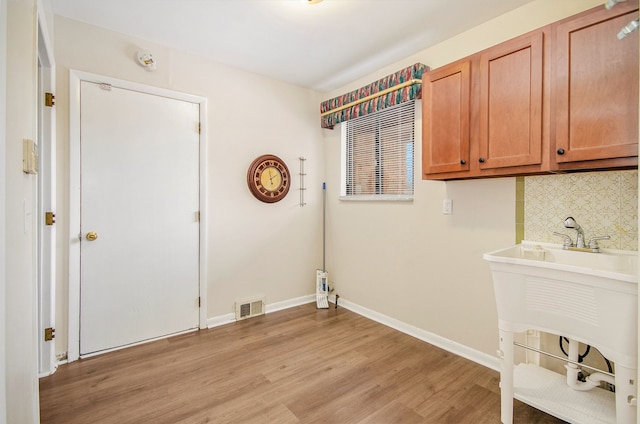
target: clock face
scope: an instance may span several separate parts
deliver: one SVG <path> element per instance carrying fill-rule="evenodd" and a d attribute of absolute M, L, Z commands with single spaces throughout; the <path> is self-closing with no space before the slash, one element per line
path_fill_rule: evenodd
<path fill-rule="evenodd" d="M 262 186 L 267 190 L 271 192 L 277 191 L 282 185 L 282 175 L 279 169 L 274 166 L 269 166 L 261 171 L 260 178 Z"/>
<path fill-rule="evenodd" d="M 253 161 L 249 168 L 247 175 L 247 181 L 250 191 L 257 199 L 267 203 L 273 203 L 278 201 L 285 197 L 288 192 L 290 184 L 290 178 L 289 171 L 285 163 L 279 157 L 272 155 L 262 155 Z"/>

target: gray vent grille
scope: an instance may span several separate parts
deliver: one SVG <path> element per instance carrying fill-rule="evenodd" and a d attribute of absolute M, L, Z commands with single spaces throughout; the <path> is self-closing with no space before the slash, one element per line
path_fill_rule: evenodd
<path fill-rule="evenodd" d="M 236 320 L 241 320 L 260 315 L 263 315 L 265 312 L 265 302 L 264 298 L 259 298 L 239 302 L 241 301 L 236 302 Z"/>

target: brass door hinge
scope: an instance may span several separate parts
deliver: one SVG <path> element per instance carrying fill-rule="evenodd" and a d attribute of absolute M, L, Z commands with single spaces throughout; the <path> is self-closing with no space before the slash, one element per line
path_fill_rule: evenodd
<path fill-rule="evenodd" d="M 55 329 L 50 327 L 49 328 L 45 328 L 44 333 L 44 340 L 46 341 L 50 341 L 54 339 L 55 337 Z"/>
<path fill-rule="evenodd" d="M 45 212 L 45 225 L 50 226 L 54 224 L 55 222 L 55 213 L 51 212 Z"/>
<path fill-rule="evenodd" d="M 50 107 L 54 106 L 55 104 L 55 97 L 53 93 L 47 92 L 45 94 L 45 106 Z"/>
<path fill-rule="evenodd" d="M 198 306 L 200 309 L 201 305 L 201 297 L 198 297 Z"/>

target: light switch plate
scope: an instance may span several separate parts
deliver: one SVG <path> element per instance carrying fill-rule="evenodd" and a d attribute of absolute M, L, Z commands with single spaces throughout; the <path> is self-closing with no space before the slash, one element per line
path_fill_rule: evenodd
<path fill-rule="evenodd" d="M 451 215 L 453 212 L 453 204 L 452 199 L 445 199 L 443 200 L 442 209 L 442 213 L 446 215 Z"/>

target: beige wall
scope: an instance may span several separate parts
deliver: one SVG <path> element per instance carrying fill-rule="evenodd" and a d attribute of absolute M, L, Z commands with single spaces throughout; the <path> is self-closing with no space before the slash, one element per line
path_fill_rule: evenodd
<path fill-rule="evenodd" d="M 60 17 L 55 18 L 55 54 L 57 69 L 58 204 L 59 244 L 56 348 L 58 355 L 67 351 L 68 249 L 69 231 L 68 223 L 69 133 L 68 98 L 69 68 L 201 96 L 208 98 L 207 139 L 208 257 L 208 318 L 214 318 L 233 313 L 235 300 L 264 295 L 268 304 L 294 299 L 314 292 L 315 270 L 321 266 L 321 204 L 322 159 L 321 136 L 314 92 L 214 63 L 182 52 Z M 287 163 L 293 178 L 289 195 L 277 204 L 265 204 L 254 199 L 247 188 L 246 171 L 252 160 L 265 152 L 275 154 Z M 157 63 L 157 71 L 148 72 L 134 62 L 134 53 L 141 48 L 151 51 Z M 299 207 L 299 158 L 305 157 L 306 206 Z"/>
<path fill-rule="evenodd" d="M 6 424 L 7 415 L 6 400 L 6 304 L 6 272 L 0 272 L 0 412 L 0 424 Z M 2 211 L 0 222 L 0 270 L 6 270 L 6 219 L 4 211 L 6 210 L 6 162 L 0 159 L 0 175 L 4 176 L 0 180 L 0 211 Z M 6 128 L 6 57 L 7 35 L 7 31 L 0 31 L 0 128 Z M 7 28 L 7 4 L 5 0 L 0 0 L 0 28 Z M 0 158 L 6 158 L 6 131 L 0 131 Z"/>
<path fill-rule="evenodd" d="M 6 252 L 6 308 L 6 381 L 7 423 L 32 423 L 37 421 L 38 414 L 37 391 L 37 349 L 35 253 L 35 224 L 34 220 L 36 179 L 34 175 L 27 175 L 22 172 L 22 139 L 36 139 L 36 0 L 12 0 L 7 3 L 7 75 L 6 98 L 7 102 L 6 117 L 6 161 L 4 170 L 6 181 L 6 236 L 8 246 Z"/>
<path fill-rule="evenodd" d="M 445 182 L 422 181 L 417 177 L 414 203 L 367 203 L 341 202 L 336 198 L 340 185 L 340 129 L 324 130 L 325 163 L 330 203 L 328 207 L 329 219 L 328 270 L 340 296 L 359 305 L 492 356 L 497 348 L 497 318 L 490 271 L 482 258 L 483 253 L 513 244 L 515 240 L 515 177 L 473 181 Z M 574 0 L 570 1 L 538 0 L 421 52 L 323 96 L 329 98 L 371 82 L 382 76 L 418 61 L 435 68 L 526 32 L 603 3 L 598 0 Z M 453 199 L 453 215 L 445 216 L 441 212 L 443 198 Z M 415 157 L 420 158 L 421 152 L 418 144 Z M 422 165 L 417 160 L 416 170 Z"/>

